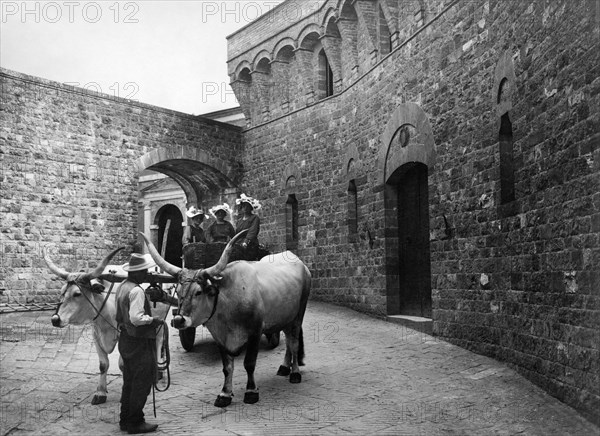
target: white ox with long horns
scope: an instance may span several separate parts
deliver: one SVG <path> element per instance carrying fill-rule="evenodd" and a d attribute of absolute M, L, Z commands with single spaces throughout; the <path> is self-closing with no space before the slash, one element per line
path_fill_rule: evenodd
<path fill-rule="evenodd" d="M 226 407 L 231 403 L 233 394 L 232 385 L 234 358 L 246 347 L 244 364 L 247 374 L 247 383 L 244 402 L 251 404 L 259 401 L 259 394 L 254 378 L 254 373 L 261 335 L 284 331 L 286 338 L 286 351 L 283 363 L 278 370 L 277 375 L 289 376 L 290 383 L 301 383 L 301 376 L 299 370 L 304 354 L 302 324 L 310 292 L 311 274 L 303 262 L 290 251 L 267 256 L 257 262 L 237 261 L 227 264 L 233 244 L 248 231 L 242 231 L 228 243 L 217 264 L 209 268 L 195 270 L 177 267 L 164 260 L 147 237 L 143 235 L 152 257 L 160 268 L 179 280 L 179 315 L 173 318 L 173 326 L 180 329 L 204 325 L 210 332 L 218 346 L 223 363 L 224 385 L 214 404 L 218 407 Z"/>
<path fill-rule="evenodd" d="M 118 341 L 119 335 L 116 318 L 116 301 L 115 296 L 121 283 L 115 283 L 111 291 L 112 282 L 104 280 L 116 275 L 121 281 L 127 276 L 120 265 L 107 265 L 114 255 L 123 248 L 116 249 L 106 256 L 94 270 L 87 272 L 80 272 L 70 273 L 54 264 L 44 247 L 43 253 L 45 261 L 50 271 L 66 281 L 61 290 L 60 301 L 56 311 L 51 318 L 53 326 L 63 328 L 69 325 L 77 325 L 92 324 L 94 341 L 99 360 L 100 377 L 96 392 L 90 404 L 95 405 L 105 403 L 107 398 L 107 374 L 109 367 L 108 355 L 113 352 Z M 163 303 L 156 303 L 156 307 L 152 309 L 153 316 L 165 318 L 170 306 Z M 167 328 L 166 323 L 157 334 L 157 358 L 159 362 L 163 338 L 162 330 Z M 105 290 L 97 290 L 92 284 L 92 279 L 98 279 Z M 122 370 L 122 362 L 119 358 L 119 365 Z"/>

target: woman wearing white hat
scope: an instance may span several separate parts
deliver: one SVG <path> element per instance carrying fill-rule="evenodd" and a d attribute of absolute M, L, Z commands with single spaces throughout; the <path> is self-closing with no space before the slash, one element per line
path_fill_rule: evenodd
<path fill-rule="evenodd" d="M 183 236 L 182 241 L 182 245 L 184 246 L 190 243 L 197 242 L 206 242 L 204 231 L 201 227 L 201 223 L 203 222 L 205 214 L 202 210 L 193 206 L 188 209 L 189 210 L 185 213 L 188 218 L 188 226 L 185 227 Z"/>
<path fill-rule="evenodd" d="M 247 260 L 255 260 L 258 255 L 259 245 L 257 236 L 260 230 L 260 218 L 254 213 L 261 209 L 259 201 L 242 193 L 240 197 L 236 201 L 236 205 L 238 205 L 241 212 L 241 217 L 237 220 L 236 227 L 236 234 L 244 230 L 248 229 L 246 236 L 242 241 L 240 245 L 244 252 L 244 258 Z"/>
<path fill-rule="evenodd" d="M 225 220 L 226 215 L 231 213 L 231 208 L 226 202 L 224 204 L 215 206 L 208 211 L 217 220 L 209 226 L 206 232 L 207 239 L 209 243 L 222 242 L 228 242 L 235 234 L 235 230 L 233 226 L 230 222 Z"/>

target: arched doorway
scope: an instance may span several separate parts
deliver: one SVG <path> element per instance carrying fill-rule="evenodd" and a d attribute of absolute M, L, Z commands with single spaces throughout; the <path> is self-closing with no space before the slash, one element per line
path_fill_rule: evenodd
<path fill-rule="evenodd" d="M 165 226 L 170 215 L 172 219 L 168 239 L 169 244 L 179 244 L 171 255 L 173 264 L 180 265 L 182 228 L 183 214 L 187 207 L 194 206 L 206 210 L 210 207 L 225 202 L 234 205 L 238 192 L 237 184 L 241 176 L 241 163 L 232 162 L 218 157 L 216 153 L 208 153 L 202 149 L 184 146 L 174 146 L 167 148 L 154 150 L 139 158 L 136 164 L 140 177 L 150 174 L 155 175 L 144 181 L 144 186 L 140 188 L 140 202 L 143 206 L 139 228 L 148 234 L 152 229 L 152 240 L 156 247 L 162 248 Z M 180 213 L 176 216 L 175 209 L 162 209 L 169 205 L 179 209 Z M 142 248 L 144 244 L 142 237 L 138 235 L 138 243 Z M 173 181 L 181 190 L 175 189 L 167 179 Z M 160 206 L 159 211 L 154 215 L 155 203 Z"/>
<path fill-rule="evenodd" d="M 426 114 L 417 104 L 407 103 L 398 107 L 391 116 L 382 135 L 378 164 L 384 189 L 385 224 L 386 230 L 385 247 L 387 316 L 417 317 L 421 319 L 432 319 L 432 296 L 430 251 L 428 178 L 433 170 L 435 162 L 435 154 L 433 133 Z"/>
<path fill-rule="evenodd" d="M 182 248 L 183 226 L 182 228 L 183 219 L 182 215 L 178 207 L 169 204 L 160 208 L 156 216 L 155 222 L 158 226 L 158 250 L 169 263 L 181 267 L 182 265 Z"/>
<path fill-rule="evenodd" d="M 415 162 L 405 164 L 393 172 L 386 184 L 387 209 L 396 212 L 389 217 L 392 227 L 395 231 L 391 234 L 389 244 L 396 248 L 396 253 L 391 253 L 397 260 L 392 263 L 397 266 L 397 271 L 390 271 L 396 283 L 391 283 L 388 287 L 388 315 L 405 315 L 431 318 L 431 276 L 429 236 L 428 168 L 425 164 Z"/>

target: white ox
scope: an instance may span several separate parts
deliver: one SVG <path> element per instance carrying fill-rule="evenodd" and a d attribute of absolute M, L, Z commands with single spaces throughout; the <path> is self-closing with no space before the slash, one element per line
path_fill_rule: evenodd
<path fill-rule="evenodd" d="M 261 334 L 269 335 L 281 331 L 286 334 L 286 350 L 284 361 L 276 374 L 290 377 L 290 383 L 301 383 L 301 376 L 299 370 L 304 354 L 302 324 L 310 291 L 311 277 L 309 270 L 299 258 L 289 251 L 267 256 L 258 262 L 238 261 L 227 264 L 233 243 L 248 231 L 243 231 L 234 237 L 227 245 L 218 263 L 210 268 L 195 270 L 176 267 L 163 259 L 147 237 L 143 235 L 153 259 L 161 269 L 177 278 L 179 282 L 179 314 L 173 318 L 173 326 L 180 329 L 205 325 L 218 345 L 222 360 L 225 379 L 223 387 L 214 404 L 218 407 L 226 407 L 231 403 L 233 394 L 232 385 L 234 358 L 246 347 L 244 366 L 247 372 L 247 383 L 244 403 L 256 403 L 259 399 L 258 390 L 254 378 L 254 373 Z"/>
<path fill-rule="evenodd" d="M 91 405 L 104 404 L 107 398 L 107 372 L 109 368 L 109 362 L 108 355 L 113 352 L 118 341 L 119 336 L 116 319 L 116 294 L 120 284 L 113 281 L 122 281 L 128 276 L 121 266 L 107 264 L 122 247 L 110 253 L 95 269 L 87 273 L 83 272 L 70 273 L 54 264 L 44 249 L 44 258 L 49 269 L 55 274 L 67 282 L 61 289 L 61 297 L 57 310 L 51 319 L 53 326 L 63 328 L 69 325 L 77 325 L 92 324 L 94 341 L 99 360 L 100 377 L 96 392 L 92 399 Z M 153 316 L 157 316 L 164 319 L 169 309 L 169 305 L 161 303 L 156 303 L 156 308 L 151 304 Z M 168 328 L 164 323 L 157 335 L 157 361 L 160 361 L 163 336 L 163 328 Z M 93 290 L 91 280 L 98 279 L 104 287 L 104 291 L 100 292 Z M 122 362 L 119 357 L 119 365 L 122 370 Z"/>

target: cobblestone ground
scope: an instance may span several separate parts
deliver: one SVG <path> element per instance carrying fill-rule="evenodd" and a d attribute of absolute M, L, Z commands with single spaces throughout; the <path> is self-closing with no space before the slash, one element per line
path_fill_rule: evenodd
<path fill-rule="evenodd" d="M 256 380 L 260 390 L 260 402 L 251 406 L 242 402 L 246 380 L 242 357 L 236 359 L 233 403 L 226 409 L 215 408 L 212 404 L 222 385 L 222 369 L 216 346 L 206 329 L 198 329 L 195 348 L 190 352 L 183 351 L 176 330 L 170 336 L 172 385 L 166 392 L 156 392 L 156 419 L 153 415 L 151 396 L 145 410 L 147 421 L 159 423 L 159 434 L 241 435 L 352 434 L 405 435 L 456 434 L 600 435 L 598 428 L 581 417 L 572 409 L 551 397 L 503 364 L 410 329 L 356 313 L 348 309 L 322 303 L 310 302 L 305 321 L 306 366 L 302 367 L 302 384 L 290 384 L 286 378 L 274 376 L 284 354 L 284 344 L 271 351 L 263 344 L 257 363 Z M 118 352 L 112 354 L 108 380 L 108 402 L 97 407 L 89 404 L 97 385 L 98 361 L 91 338 L 91 327 L 53 328 L 50 324 L 50 312 L 0 314 L 1 434 L 76 434 L 99 435 L 119 434 L 118 424 L 119 396 L 122 380 L 117 366 Z"/>

